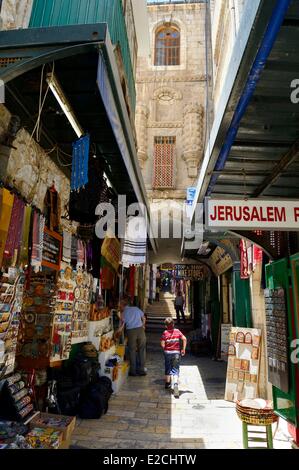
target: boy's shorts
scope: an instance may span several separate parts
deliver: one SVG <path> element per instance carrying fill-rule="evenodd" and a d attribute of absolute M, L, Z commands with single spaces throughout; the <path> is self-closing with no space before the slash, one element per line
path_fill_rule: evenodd
<path fill-rule="evenodd" d="M 177 353 L 173 354 L 174 353 L 168 353 L 164 352 L 165 360 L 165 375 L 179 375 L 180 369 L 180 363 L 181 355 Z"/>

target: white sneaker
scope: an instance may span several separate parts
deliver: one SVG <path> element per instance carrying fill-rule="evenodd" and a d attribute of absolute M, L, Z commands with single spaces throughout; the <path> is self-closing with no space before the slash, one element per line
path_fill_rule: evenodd
<path fill-rule="evenodd" d="M 173 388 L 174 397 L 177 398 L 181 397 L 180 396 L 178 385 L 179 384 L 175 384 Z"/>

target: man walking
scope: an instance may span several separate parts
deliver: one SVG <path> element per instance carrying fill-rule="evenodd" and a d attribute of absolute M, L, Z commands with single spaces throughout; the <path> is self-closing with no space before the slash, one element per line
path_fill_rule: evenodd
<path fill-rule="evenodd" d="M 176 312 L 177 320 L 178 324 L 180 324 L 180 313 L 182 316 L 182 320 L 183 318 L 184 324 L 186 322 L 184 310 L 184 298 L 181 291 L 179 291 L 176 296 L 175 299 L 174 303 Z"/>
<path fill-rule="evenodd" d="M 127 338 L 128 336 L 128 342 L 130 361 L 130 369 L 129 376 L 143 376 L 147 375 L 145 371 L 146 342 L 145 327 L 146 320 L 143 312 L 138 307 L 130 306 L 127 298 L 120 301 L 120 309 L 122 317 L 122 325 L 120 328 L 119 332 L 122 332 L 126 327 Z M 136 367 L 137 353 L 139 357 L 139 371 Z"/>

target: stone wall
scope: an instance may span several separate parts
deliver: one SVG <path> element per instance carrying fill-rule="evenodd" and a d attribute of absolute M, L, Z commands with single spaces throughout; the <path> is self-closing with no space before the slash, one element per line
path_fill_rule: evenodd
<path fill-rule="evenodd" d="M 61 197 L 61 202 L 62 216 L 69 201 L 70 188 L 70 184 L 69 180 L 48 155 L 35 141 L 25 129 L 21 128 L 17 134 L 16 138 L 13 143 L 13 146 L 8 163 L 7 174 L 7 179 L 28 201 L 32 203 L 42 211 L 44 208 L 44 198 L 47 190 L 54 181 L 55 186 Z M 5 135 L 10 118 L 10 113 L 2 104 L 0 107 L 0 140 Z"/>
<path fill-rule="evenodd" d="M 0 19 L 0 26 L 1 30 L 6 30 L 23 28 L 27 28 L 29 24 L 32 8 L 33 0 L 2 0 L 2 3 Z"/>
<path fill-rule="evenodd" d="M 240 26 L 244 15 L 245 4 L 251 0 L 213 0 L 212 5 L 211 17 L 212 23 L 212 45 L 213 55 L 214 77 L 214 108 L 216 111 L 219 100 L 220 99 L 231 59 L 234 46 L 237 40 L 238 35 L 242 33 Z"/>
<path fill-rule="evenodd" d="M 186 187 L 194 185 L 203 155 L 205 132 L 206 74 L 205 57 L 205 4 L 173 4 L 148 6 L 151 47 L 151 57 L 142 57 L 138 58 L 137 77 L 137 102 L 136 125 L 139 159 L 148 193 L 151 200 L 157 200 L 171 198 L 184 200 L 186 196 Z M 154 139 L 161 136 L 176 136 L 175 183 L 173 190 L 153 190 L 152 186 L 153 176 L 153 169 Z M 179 66 L 154 66 L 154 50 L 156 29 L 166 23 L 174 24 L 180 31 L 181 39 L 181 60 Z"/>

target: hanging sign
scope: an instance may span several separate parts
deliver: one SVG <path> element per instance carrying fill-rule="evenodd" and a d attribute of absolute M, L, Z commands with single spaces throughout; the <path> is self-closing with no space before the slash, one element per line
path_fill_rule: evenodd
<path fill-rule="evenodd" d="M 49 230 L 45 227 L 44 232 L 43 248 L 42 259 L 42 266 L 58 271 L 60 270 L 60 265 L 62 253 L 62 236 L 55 232 Z"/>
<path fill-rule="evenodd" d="M 194 187 L 191 187 L 187 188 L 187 205 L 191 205 L 192 206 L 194 201 L 197 189 Z"/>
<path fill-rule="evenodd" d="M 299 231 L 299 201 L 259 200 L 260 199 L 237 200 L 221 200 L 206 198 L 206 228 L 210 229 L 233 230 L 231 229 L 246 230 L 260 230 Z"/>
<path fill-rule="evenodd" d="M 204 265 L 198 264 L 191 265 L 183 264 L 179 264 L 181 265 L 176 265 L 174 266 L 173 275 L 175 279 L 203 280 L 207 275 L 208 273 L 207 269 Z"/>

